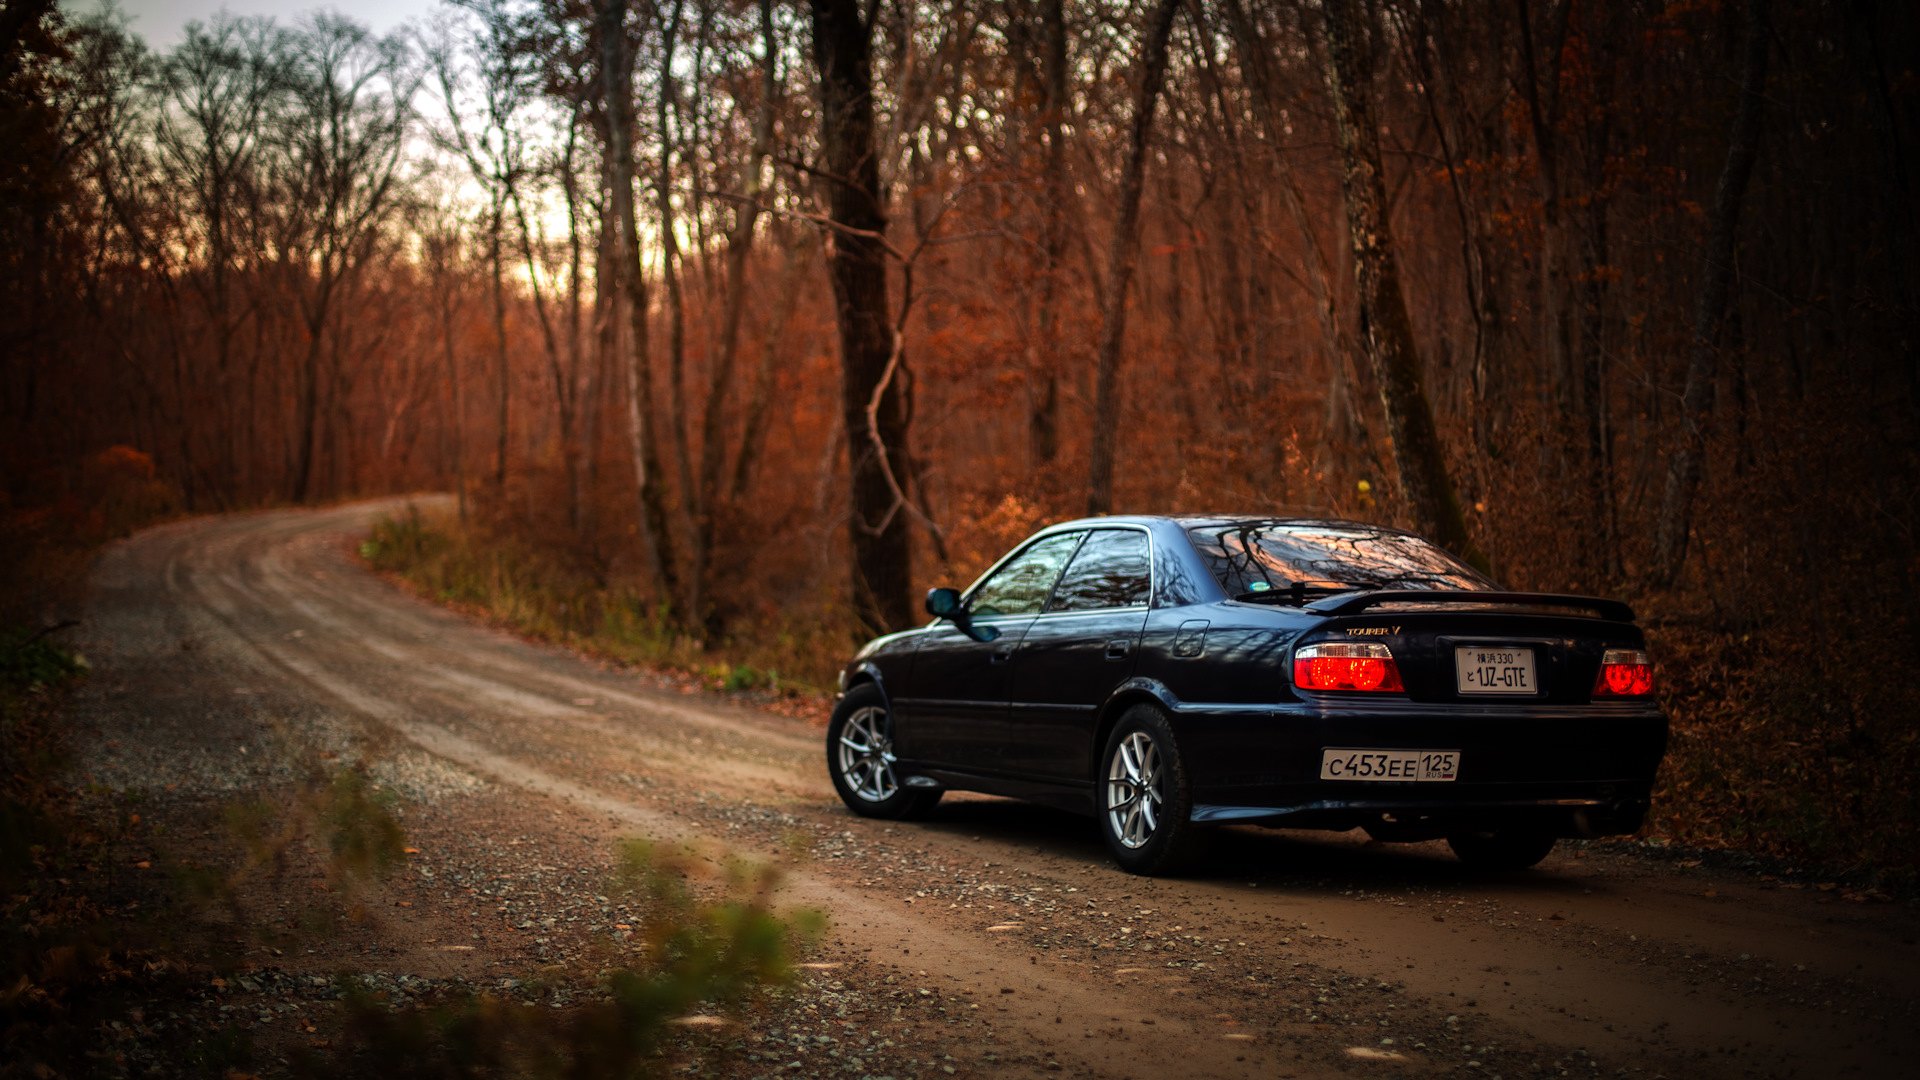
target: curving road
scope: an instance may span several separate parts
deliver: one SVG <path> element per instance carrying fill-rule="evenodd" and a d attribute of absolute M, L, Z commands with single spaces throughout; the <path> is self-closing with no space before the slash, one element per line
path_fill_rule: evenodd
<path fill-rule="evenodd" d="M 894 1014 L 958 1073 L 1052 1072 L 1099 1077 L 1353 1075 L 1893 1076 L 1920 1053 L 1920 920 L 1910 904 L 1848 900 L 1844 893 L 1592 848 L 1556 853 L 1536 872 L 1485 879 L 1466 875 L 1438 845 L 1383 847 L 1352 837 L 1234 830 L 1220 841 L 1210 873 L 1188 881 L 1142 881 L 1111 868 L 1090 823 L 1009 801 L 952 796 L 930 824 L 907 826 L 862 821 L 841 810 L 824 776 L 819 725 L 692 693 L 515 639 L 413 598 L 362 568 L 352 550 L 375 520 L 405 504 L 390 500 L 317 511 L 281 511 L 186 521 L 151 530 L 111 549 L 98 564 L 85 634 L 97 674 L 81 698 L 91 774 L 110 785 L 216 792 L 272 782 L 288 769 L 286 749 L 376 759 L 398 788 L 427 805 L 446 845 L 495 827 L 461 822 L 466 804 L 511 805 L 599 846 L 632 834 L 786 861 L 788 901 L 824 909 L 831 921 L 817 964 L 842 971 L 850 992 L 908 987 L 940 1007 Z M 425 914 L 395 964 L 484 967 L 495 932 L 472 931 L 480 946 L 432 944 L 465 915 L 459 902 Z"/>

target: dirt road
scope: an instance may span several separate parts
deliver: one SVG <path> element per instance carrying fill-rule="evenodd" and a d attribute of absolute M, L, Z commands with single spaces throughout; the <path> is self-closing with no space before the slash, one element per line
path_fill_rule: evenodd
<path fill-rule="evenodd" d="M 362 568 L 352 551 L 374 520 L 402 502 L 202 519 L 156 528 L 110 550 L 99 564 L 84 633 L 94 672 L 76 705 L 85 732 L 81 770 L 108 790 L 211 800 L 284 779 L 301 755 L 362 760 L 405 799 L 408 838 L 421 850 L 383 901 L 400 907 L 357 936 L 295 956 L 259 955 L 265 984 L 353 964 L 397 979 L 492 984 L 620 937 L 631 925 L 592 882 L 615 837 L 645 836 L 782 861 L 788 902 L 826 911 L 830 926 L 782 1022 L 735 1040 L 732 1056 L 704 1067 L 736 1075 L 976 1075 L 1056 1072 L 1079 1076 L 1892 1076 L 1920 1052 L 1920 918 L 1909 903 L 1850 902 L 1842 893 L 1592 847 L 1563 849 L 1533 873 L 1475 878 L 1436 845 L 1387 848 L 1355 837 L 1239 830 L 1222 837 L 1209 873 L 1186 881 L 1139 880 L 1111 867 L 1090 822 L 1007 801 L 951 796 L 931 823 L 887 826 L 842 810 L 823 773 L 820 726 L 611 670 L 483 628 L 407 595 Z"/>

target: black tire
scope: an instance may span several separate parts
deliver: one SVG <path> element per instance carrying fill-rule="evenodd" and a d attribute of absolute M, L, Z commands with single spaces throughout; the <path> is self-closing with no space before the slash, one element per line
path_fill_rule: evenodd
<path fill-rule="evenodd" d="M 1511 871 L 1531 868 L 1544 859 L 1556 845 L 1557 839 L 1549 833 L 1523 829 L 1501 829 L 1455 834 L 1447 838 L 1448 845 L 1462 862 L 1474 869 L 1492 871 Z"/>
<path fill-rule="evenodd" d="M 891 716 L 885 696 L 875 684 L 865 682 L 849 690 L 835 708 L 826 734 L 826 758 L 829 775 L 842 801 L 859 816 L 906 821 L 926 815 L 941 798 L 941 789 L 908 788 L 891 751 L 892 729 Z"/>
<path fill-rule="evenodd" d="M 1153 705 L 1141 704 L 1127 709 L 1105 742 L 1095 778 L 1099 830 L 1115 860 L 1125 871 L 1148 876 L 1173 875 L 1193 865 L 1204 849 L 1205 829 L 1191 821 L 1192 783 L 1173 730 L 1164 714 Z M 1142 764 L 1147 767 L 1147 785 L 1144 789 L 1126 776 L 1138 775 Z M 1150 760 L 1140 761 L 1143 747 L 1150 748 Z"/>

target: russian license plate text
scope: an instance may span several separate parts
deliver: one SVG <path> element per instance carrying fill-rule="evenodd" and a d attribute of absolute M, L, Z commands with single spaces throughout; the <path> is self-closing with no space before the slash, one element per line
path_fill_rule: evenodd
<path fill-rule="evenodd" d="M 1458 751 L 1398 749 L 1324 748 L 1319 779 L 1347 781 L 1374 781 L 1429 782 L 1456 780 L 1460 756 Z"/>

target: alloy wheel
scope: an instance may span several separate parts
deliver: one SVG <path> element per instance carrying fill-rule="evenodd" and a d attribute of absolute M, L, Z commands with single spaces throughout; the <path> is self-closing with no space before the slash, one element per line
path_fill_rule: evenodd
<path fill-rule="evenodd" d="M 1150 842 L 1158 825 L 1164 800 L 1159 749 L 1147 732 L 1136 731 L 1127 735 L 1115 748 L 1109 763 L 1106 798 L 1108 826 L 1119 843 L 1128 849 L 1138 849 Z"/>
<path fill-rule="evenodd" d="M 893 753 L 886 710 L 874 705 L 857 710 L 849 717 L 840 732 L 837 759 L 840 774 L 847 788 L 862 800 L 873 803 L 885 802 L 900 790 L 894 767 L 896 757 Z"/>

